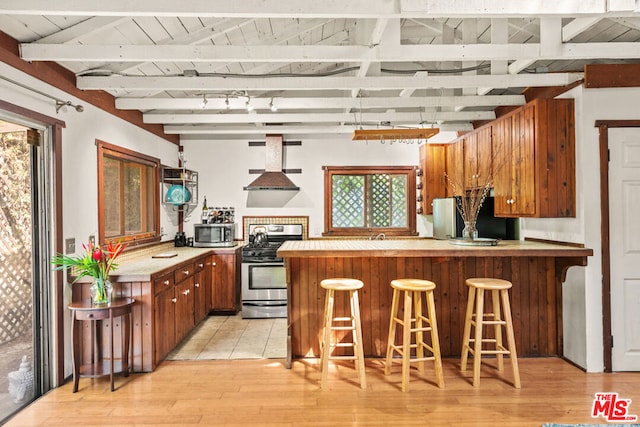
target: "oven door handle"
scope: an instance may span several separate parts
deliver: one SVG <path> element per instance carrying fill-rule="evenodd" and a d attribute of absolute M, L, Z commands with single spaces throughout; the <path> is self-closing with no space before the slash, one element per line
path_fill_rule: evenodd
<path fill-rule="evenodd" d="M 245 302 L 241 303 L 246 306 L 266 307 L 280 307 L 287 306 L 287 302 L 275 304 L 269 304 L 257 302 Z"/>

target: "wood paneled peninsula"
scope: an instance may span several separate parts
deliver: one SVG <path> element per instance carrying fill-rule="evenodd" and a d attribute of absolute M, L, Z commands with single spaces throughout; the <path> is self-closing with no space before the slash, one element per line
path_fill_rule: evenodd
<path fill-rule="evenodd" d="M 288 284 L 288 365 L 292 358 L 318 357 L 325 295 L 319 284 L 322 279 L 333 277 L 349 277 L 362 280 L 365 285 L 361 292 L 360 299 L 365 357 L 385 357 L 392 292 L 390 281 L 397 278 L 420 278 L 434 281 L 437 286 L 435 293 L 437 318 L 442 356 L 460 356 L 467 292 L 464 282 L 467 277 L 495 277 L 511 281 L 514 285 L 510 295 L 518 356 L 562 355 L 562 285 L 568 268 L 572 266 L 586 266 L 588 256 L 594 255 L 592 250 L 570 245 L 533 241 L 501 241 L 495 246 L 458 246 L 446 241 L 427 239 L 407 240 L 321 240 L 287 241 L 278 249 L 278 256 L 284 257 Z M 344 310 L 348 307 L 346 300 L 339 300 Z"/>
<path fill-rule="evenodd" d="M 151 372 L 185 336 L 211 312 L 238 313 L 240 306 L 240 253 L 242 245 L 229 248 L 198 248 L 163 245 L 133 256 L 127 254 L 110 277 L 114 287 L 114 296 L 135 298 L 135 302 L 132 308 L 132 372 Z M 92 328 L 85 328 L 80 335 L 81 341 L 81 360 L 90 360 L 92 356 Z M 88 280 L 83 280 L 73 285 L 72 301 L 90 299 Z M 109 322 L 102 322 L 98 331 L 103 353 L 108 357 L 108 347 L 106 340 L 109 335 Z M 118 344 L 114 350 L 116 356 L 120 354 L 121 331 L 120 322 L 114 322 L 114 333 Z"/>

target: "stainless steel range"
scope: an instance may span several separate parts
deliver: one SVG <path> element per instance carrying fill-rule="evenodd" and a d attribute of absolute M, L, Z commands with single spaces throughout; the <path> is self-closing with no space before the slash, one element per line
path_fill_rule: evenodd
<path fill-rule="evenodd" d="M 242 318 L 268 318 L 287 317 L 287 294 L 284 264 L 282 258 L 278 258 L 276 253 L 281 244 L 287 240 L 303 240 L 302 224 L 249 224 L 249 243 L 242 248 L 242 271 L 241 275 L 242 291 Z"/>

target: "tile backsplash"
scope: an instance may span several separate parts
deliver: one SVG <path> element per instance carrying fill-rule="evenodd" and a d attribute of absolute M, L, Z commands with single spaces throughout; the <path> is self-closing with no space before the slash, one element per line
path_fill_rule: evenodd
<path fill-rule="evenodd" d="M 308 216 L 243 216 L 242 220 L 243 232 L 243 239 L 245 243 L 248 243 L 249 232 L 248 232 L 250 224 L 302 224 L 303 230 L 303 239 L 308 239 L 308 228 L 309 220 Z"/>

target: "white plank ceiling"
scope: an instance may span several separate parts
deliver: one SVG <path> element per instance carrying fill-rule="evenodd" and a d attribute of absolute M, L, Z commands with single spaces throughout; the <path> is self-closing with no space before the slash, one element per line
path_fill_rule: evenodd
<path fill-rule="evenodd" d="M 18 40 L 24 61 L 54 61 L 76 74 L 78 89 L 103 89 L 116 97 L 116 108 L 142 110 L 145 122 L 165 124 L 165 132 L 184 138 L 244 138 L 269 133 L 296 135 L 350 133 L 356 128 L 435 127 L 448 130 L 469 130 L 472 121 L 493 119 L 495 106 L 524 104 L 524 88 L 567 85 L 582 79 L 585 63 L 627 63 L 640 61 L 640 0 L 541 0 L 536 2 L 476 0 L 244 0 L 239 2 L 215 0 L 109 0 L 1 0 L 0 5 L 0 30 Z"/>

